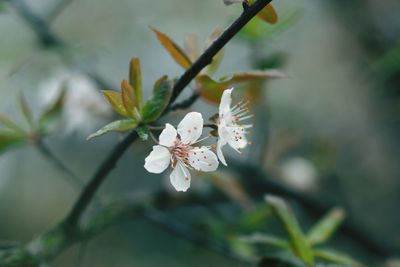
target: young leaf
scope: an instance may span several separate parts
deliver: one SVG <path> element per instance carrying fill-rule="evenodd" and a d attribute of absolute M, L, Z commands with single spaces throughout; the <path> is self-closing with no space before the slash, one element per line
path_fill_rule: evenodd
<path fill-rule="evenodd" d="M 0 115 L 0 123 L 9 129 L 22 134 L 25 132 L 22 128 L 12 121 L 7 117 L 2 115 Z"/>
<path fill-rule="evenodd" d="M 344 254 L 336 252 L 336 251 L 321 249 L 316 249 L 315 251 L 314 249 L 314 254 L 315 258 L 317 258 L 333 263 L 343 265 L 349 267 L 361 267 L 364 266 L 360 263 L 354 260 L 350 257 Z"/>
<path fill-rule="evenodd" d="M 61 116 L 65 98 L 66 91 L 67 90 L 63 89 L 52 105 L 48 106 L 41 115 L 40 115 L 38 124 L 39 126 L 39 131 L 44 134 L 51 132 L 51 131 L 54 126 L 59 120 Z"/>
<path fill-rule="evenodd" d="M 312 251 L 310 246 L 305 238 L 296 218 L 291 210 L 288 206 L 283 199 L 273 196 L 268 195 L 265 199 L 271 208 L 273 212 L 283 226 L 289 237 L 291 247 L 295 254 L 301 259 L 309 266 L 314 266 L 314 259 Z"/>
<path fill-rule="evenodd" d="M 138 124 L 136 120 L 130 119 L 123 119 L 125 120 L 120 120 L 112 122 L 109 124 L 105 126 L 96 132 L 88 136 L 87 139 L 88 140 L 95 137 L 102 135 L 111 131 L 118 132 L 122 132 L 135 128 Z"/>
<path fill-rule="evenodd" d="M 276 24 L 278 21 L 278 16 L 272 4 L 269 4 L 258 13 L 257 16 L 266 22 L 272 24 Z"/>
<path fill-rule="evenodd" d="M 257 15 L 258 17 L 268 23 L 273 24 L 277 23 L 278 21 L 278 16 L 272 4 L 269 4 L 261 10 Z M 256 1 L 254 0 L 249 0 L 249 3 L 252 4 Z"/>
<path fill-rule="evenodd" d="M 129 115 L 127 111 L 124 106 L 122 99 L 121 94 L 115 91 L 109 90 L 103 90 L 102 92 L 105 97 L 112 107 L 116 112 L 123 116 L 129 117 Z"/>
<path fill-rule="evenodd" d="M 134 89 L 128 82 L 127 80 L 123 80 L 121 84 L 121 91 L 122 101 L 125 109 L 130 118 L 135 118 L 134 109 L 136 106 L 136 99 Z"/>
<path fill-rule="evenodd" d="M 22 144 L 26 142 L 27 140 L 25 136 L 17 133 L 4 132 L 0 132 L 0 154 L 5 152 L 6 150 L 15 145 Z"/>
<path fill-rule="evenodd" d="M 210 102 L 215 104 L 219 104 L 221 98 L 224 90 L 231 87 L 236 84 L 244 82 L 259 81 L 275 78 L 280 78 L 285 77 L 283 73 L 277 70 L 269 70 L 265 71 L 252 71 L 246 72 L 236 73 L 232 75 L 224 77 L 218 81 L 213 80 L 210 76 L 206 75 L 199 75 L 196 80 L 199 85 L 200 89 L 200 94 L 202 98 Z"/>
<path fill-rule="evenodd" d="M 159 31 L 154 28 L 150 28 L 156 35 L 159 41 L 169 53 L 175 61 L 185 69 L 188 69 L 192 64 L 192 63 L 189 58 L 185 53 L 182 48 L 181 48 L 165 34 Z"/>
<path fill-rule="evenodd" d="M 23 116 L 28 123 L 31 128 L 34 128 L 34 125 L 32 113 L 23 95 L 21 94 L 19 98 L 19 104 L 21 111 L 21 112 L 23 115 Z"/>
<path fill-rule="evenodd" d="M 149 131 L 148 127 L 144 126 L 139 127 L 135 128 L 135 130 L 139 136 L 143 141 L 147 141 L 149 136 Z"/>
<path fill-rule="evenodd" d="M 287 249 L 289 248 L 289 244 L 286 240 L 270 235 L 259 233 L 254 233 L 254 234 L 247 236 L 242 237 L 241 239 L 246 242 L 254 244 L 263 244 L 275 247 L 282 249 Z"/>
<path fill-rule="evenodd" d="M 129 80 L 130 84 L 134 89 L 135 94 L 136 98 L 136 106 L 140 112 L 142 108 L 142 81 L 141 66 L 139 58 L 132 58 L 131 62 L 130 63 L 130 67 Z"/>
<path fill-rule="evenodd" d="M 172 95 L 172 85 L 167 76 L 164 76 L 155 83 L 153 91 L 153 95 L 145 104 L 142 111 L 142 117 L 144 122 L 148 123 L 153 122 L 158 119 L 167 106 Z"/>
<path fill-rule="evenodd" d="M 327 241 L 332 235 L 343 221 L 345 217 L 345 213 L 343 209 L 336 208 L 331 211 L 322 219 L 315 225 L 312 228 L 307 235 L 307 239 L 310 245 L 314 245 L 323 243 Z"/>

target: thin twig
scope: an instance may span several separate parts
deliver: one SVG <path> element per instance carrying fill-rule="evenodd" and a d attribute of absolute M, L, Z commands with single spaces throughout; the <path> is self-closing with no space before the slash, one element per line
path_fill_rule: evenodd
<path fill-rule="evenodd" d="M 194 92 L 190 97 L 186 99 L 181 102 L 173 104 L 169 107 L 169 111 L 175 111 L 181 109 L 186 109 L 190 107 L 196 102 L 200 95 L 198 93 Z"/>
<path fill-rule="evenodd" d="M 66 7 L 70 5 L 74 0 L 60 0 L 57 4 L 56 6 L 50 13 L 47 17 L 47 23 L 50 24 L 64 11 Z"/>
<path fill-rule="evenodd" d="M 39 141 L 35 142 L 37 148 L 42 155 L 46 157 L 49 161 L 53 163 L 54 166 L 66 174 L 67 182 L 80 191 L 84 185 L 84 181 L 80 178 L 69 168 L 51 151 L 43 141 L 44 140 L 37 140 Z"/>

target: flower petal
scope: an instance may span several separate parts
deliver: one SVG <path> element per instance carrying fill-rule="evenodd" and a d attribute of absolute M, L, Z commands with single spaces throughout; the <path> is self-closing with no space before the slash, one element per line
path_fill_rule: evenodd
<path fill-rule="evenodd" d="M 177 133 L 176 129 L 170 124 L 168 122 L 165 126 L 164 130 L 161 133 L 159 137 L 159 144 L 166 147 L 172 147 L 174 144 L 177 138 Z"/>
<path fill-rule="evenodd" d="M 222 147 L 226 145 L 226 141 L 222 139 L 219 139 L 217 143 L 217 149 L 216 147 L 217 153 L 217 155 L 219 159 L 223 165 L 227 166 L 227 164 L 224 156 L 222 152 Z"/>
<path fill-rule="evenodd" d="M 156 174 L 163 172 L 168 166 L 170 162 L 170 153 L 168 149 L 162 146 L 158 145 L 157 146 L 153 146 L 153 149 L 151 153 L 146 157 L 144 166 L 147 171 L 151 173 L 158 173 Z"/>
<path fill-rule="evenodd" d="M 224 134 L 224 137 L 230 146 L 239 152 L 241 152 L 239 150 L 244 148 L 246 147 L 248 143 L 247 139 L 245 135 L 246 132 L 244 128 L 240 126 L 233 126 L 229 127 L 225 127 L 225 130 L 227 134 Z"/>
<path fill-rule="evenodd" d="M 216 155 L 207 147 L 203 146 L 204 147 L 196 147 L 190 150 L 189 153 L 188 159 L 191 166 L 198 171 L 206 172 L 210 172 L 215 171 L 218 167 L 219 163 Z"/>
<path fill-rule="evenodd" d="M 231 99 L 231 94 L 234 88 L 230 88 L 232 89 L 228 89 L 224 90 L 223 95 L 222 95 L 219 107 L 219 114 L 220 116 L 228 111 L 230 112 L 230 108 L 232 97 Z"/>
<path fill-rule="evenodd" d="M 179 124 L 177 128 L 177 132 L 179 133 L 181 140 L 184 144 L 192 144 L 196 142 L 200 137 L 202 133 L 203 127 L 203 119 L 201 114 L 197 112 L 190 112 L 185 116 Z"/>
<path fill-rule="evenodd" d="M 171 183 L 176 190 L 185 192 L 190 186 L 191 175 L 189 171 L 185 165 L 180 161 L 178 161 L 175 167 L 170 176 L 170 179 Z"/>

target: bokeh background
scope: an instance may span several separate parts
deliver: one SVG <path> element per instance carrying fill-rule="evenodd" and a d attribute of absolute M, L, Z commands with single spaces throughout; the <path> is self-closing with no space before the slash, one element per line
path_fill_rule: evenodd
<path fill-rule="evenodd" d="M 241 156 L 236 158 L 265 170 L 279 183 L 345 209 L 355 226 L 395 255 L 400 249 L 400 155 L 399 151 L 400 111 L 400 3 L 396 0 L 297 1 L 279 0 L 274 5 L 283 22 L 277 26 L 260 25 L 257 38 L 245 32 L 233 39 L 225 48 L 225 57 L 217 74 L 223 74 L 263 67 L 276 67 L 285 71 L 287 78 L 266 82 L 260 100 L 254 107 L 257 122 L 252 138 L 253 146 Z M 34 113 L 38 114 L 49 95 L 66 81 L 77 99 L 55 134 L 45 140 L 54 153 L 81 177 L 89 177 L 121 136 L 112 134 L 86 142 L 87 135 L 109 121 L 113 115 L 107 108 L 94 109 L 106 104 L 98 91 L 100 84 L 86 73 L 96 74 L 113 89 L 117 89 L 121 80 L 127 78 L 130 57 L 139 56 L 142 62 L 145 97 L 150 95 L 153 82 L 164 74 L 177 78 L 183 71 L 164 51 L 148 27 L 156 27 L 181 43 L 185 33 L 195 33 L 201 42 L 217 27 L 226 27 L 241 13 L 241 6 L 225 6 L 222 0 L 181 1 L 173 0 L 152 2 L 143 0 L 128 1 L 80 0 L 25 0 L 31 11 L 43 18 L 51 18 L 50 29 L 66 45 L 60 48 L 41 43 L 29 24 L 10 2 L 2 3 L 0 19 L 0 111 L 24 125 L 15 100 L 22 91 Z M 67 183 L 63 174 L 50 163 L 33 147 L 28 145 L 10 150 L 0 156 L 0 240 L 26 241 L 49 228 L 62 218 L 77 197 L 77 191 Z M 214 266 L 243 266 L 237 262 L 181 239 L 144 219 L 136 219 L 115 225 L 88 243 L 80 260 L 82 266 Z M 151 141 L 134 144 L 102 187 L 100 193 L 106 199 L 147 194 L 166 187 L 173 193 L 167 176 L 147 174 L 143 167 L 144 157 L 151 149 Z M 375 256 L 339 234 L 338 247 L 357 256 L 373 267 L 377 264 Z M 212 216 L 200 206 L 175 214 L 176 219 L 188 222 L 198 220 L 200 231 Z M 59 256 L 52 266 L 76 266 L 80 247 L 75 246 Z M 211 116 L 217 111 L 216 107 L 199 100 L 192 108 Z M 229 217 L 239 216 L 232 203 L 214 210 Z M 194 188 L 208 187 L 209 181 L 194 178 Z M 164 119 L 177 122 L 185 112 L 177 112 Z M 308 223 L 313 220 L 299 207 L 298 214 Z M 78 107 L 86 105 L 91 114 L 81 114 Z M 381 256 L 379 264 L 385 264 Z"/>

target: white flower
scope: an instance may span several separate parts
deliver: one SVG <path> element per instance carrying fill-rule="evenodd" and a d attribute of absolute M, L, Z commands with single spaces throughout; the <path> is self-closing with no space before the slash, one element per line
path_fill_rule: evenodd
<path fill-rule="evenodd" d="M 47 106 L 54 102 L 59 95 L 62 89 L 66 89 L 66 93 L 63 114 L 63 118 L 66 133 L 76 132 L 80 132 L 84 134 L 91 131 L 100 124 L 104 122 L 101 120 L 105 117 L 111 116 L 112 112 L 108 105 L 106 105 L 103 98 L 92 81 L 84 75 L 66 70 L 62 70 L 56 72 L 53 76 L 39 84 L 39 97 L 43 103 L 43 106 Z"/>
<path fill-rule="evenodd" d="M 218 157 L 222 163 L 226 166 L 225 158 L 222 152 L 222 147 L 227 144 L 240 153 L 240 149 L 245 148 L 249 143 L 246 137 L 247 129 L 253 126 L 253 124 L 241 124 L 243 120 L 245 120 L 254 117 L 254 114 L 249 114 L 249 109 L 247 108 L 248 102 L 242 100 L 231 108 L 232 92 L 233 88 L 224 91 L 221 100 L 219 107 L 219 116 L 217 122 L 219 139 L 217 145 L 217 153 Z"/>
<path fill-rule="evenodd" d="M 200 147 L 191 146 L 199 141 L 203 128 L 203 119 L 201 114 L 197 112 L 189 112 L 178 125 L 177 130 L 171 125 L 167 123 L 159 138 L 159 145 L 153 146 L 153 149 L 149 156 L 146 157 L 144 166 L 146 170 L 152 173 L 162 173 L 170 164 L 173 170 L 169 177 L 172 184 L 177 191 L 186 191 L 190 186 L 191 175 L 189 170 L 194 169 L 198 171 L 211 172 L 217 169 L 219 164 L 216 155 L 211 151 L 209 147 L 204 146 Z"/>

